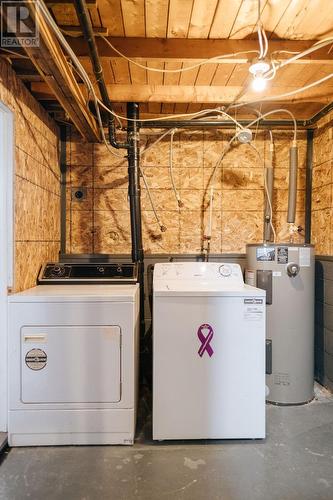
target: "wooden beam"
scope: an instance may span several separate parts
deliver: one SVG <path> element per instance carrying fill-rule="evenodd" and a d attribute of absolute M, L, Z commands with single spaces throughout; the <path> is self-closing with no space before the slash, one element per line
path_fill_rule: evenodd
<path fill-rule="evenodd" d="M 33 3 L 26 4 L 39 27 L 40 39 L 38 47 L 23 47 L 38 71 L 45 81 L 51 93 L 59 101 L 69 117 L 83 137 L 87 140 L 94 142 L 100 139 L 100 133 L 95 118 L 87 108 L 86 103 L 86 98 L 75 78 L 72 70 L 68 64 L 57 39 L 42 16 L 41 16 Z"/>
<path fill-rule="evenodd" d="M 46 5 L 50 8 L 55 6 L 62 5 L 73 5 L 73 1 L 69 0 L 44 0 Z M 98 7 L 97 6 L 97 0 L 86 0 L 87 7 L 90 9 Z"/>
<path fill-rule="evenodd" d="M 201 60 L 219 56 L 252 50 L 254 51 L 258 50 L 258 40 L 210 39 L 178 39 L 174 38 L 164 39 L 158 38 L 108 37 L 110 41 L 115 48 L 130 58 L 155 59 L 159 59 L 163 60 L 170 59 L 182 61 L 187 59 L 196 60 Z M 269 40 L 269 54 L 279 51 L 285 51 L 300 52 L 312 46 L 315 41 L 303 40 Z M 298 61 L 297 63 L 308 63 L 333 64 L 333 52 L 328 54 L 328 47 L 315 52 Z M 68 40 L 76 54 L 82 58 L 88 55 L 86 43 L 82 37 Z M 98 37 L 97 42 L 100 57 L 114 58 L 120 56 L 102 39 Z M 255 53 L 251 54 L 240 54 L 234 58 L 227 58 L 224 62 L 235 64 L 235 62 L 247 62 L 255 57 Z M 290 54 L 281 53 L 273 55 L 276 59 L 281 60 L 289 58 Z"/>
<path fill-rule="evenodd" d="M 237 86 L 189 86 L 167 85 L 143 85 L 137 84 L 131 85 L 109 84 L 107 86 L 110 98 L 114 102 L 126 102 L 130 101 L 145 102 L 172 103 L 216 103 L 227 104 L 233 102 L 244 88 Z M 279 101 L 288 102 L 331 102 L 333 93 L 333 87 L 327 87 L 319 86 L 311 89 L 288 98 L 283 98 Z M 39 99 L 51 99 L 52 95 L 47 87 L 44 83 L 31 83 L 31 90 L 36 93 Z M 272 97 L 292 91 L 296 90 L 296 87 L 285 86 L 270 88 L 265 97 Z M 245 102 L 261 98 L 257 93 L 248 92 L 239 99 L 239 102 Z"/>
<path fill-rule="evenodd" d="M 81 26 L 64 25 L 60 25 L 59 28 L 66 34 L 70 36 L 74 36 L 77 37 L 82 36 L 82 30 Z M 93 27 L 95 37 L 96 36 L 108 36 L 109 31 L 108 28 L 100 27 Z"/>

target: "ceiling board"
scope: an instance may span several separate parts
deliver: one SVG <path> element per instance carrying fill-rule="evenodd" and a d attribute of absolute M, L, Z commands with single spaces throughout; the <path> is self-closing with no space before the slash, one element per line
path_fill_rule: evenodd
<path fill-rule="evenodd" d="M 146 24 L 146 37 L 156 37 L 165 38 L 167 33 L 168 13 L 169 4 L 169 0 L 146 0 L 145 4 Z"/>
<path fill-rule="evenodd" d="M 251 0 L 243 0 L 237 15 L 234 22 L 231 32 L 229 35 L 230 38 L 239 39 L 244 38 L 253 32 L 258 18 L 258 2 Z M 261 5 L 261 10 L 262 12 L 268 0 L 262 0 Z"/>
<path fill-rule="evenodd" d="M 161 72 L 147 71 L 147 80 L 149 84 L 154 84 L 152 85 L 159 84 L 163 84 L 163 73 Z M 152 60 L 147 60 L 147 66 L 151 67 L 156 69 L 163 70 L 165 65 L 163 62 L 160 62 Z"/>
<path fill-rule="evenodd" d="M 144 84 L 148 83 L 147 80 L 147 71 L 144 69 L 132 63 L 129 63 L 129 66 L 131 81 L 134 84 L 138 83 L 140 84 Z"/>
<path fill-rule="evenodd" d="M 108 28 L 110 36 L 116 37 L 120 37 L 124 36 L 124 29 L 122 13 L 120 0 L 98 0 L 98 7 L 103 26 Z"/>
<path fill-rule="evenodd" d="M 167 37 L 172 38 L 186 38 L 188 34 L 190 20 L 191 18 L 193 4 L 194 0 L 170 0 L 169 13 L 168 24 Z"/>
<path fill-rule="evenodd" d="M 128 62 L 124 60 L 117 58 L 113 58 L 115 59 L 111 59 L 111 64 L 113 71 L 114 76 L 114 80 L 116 84 L 127 84 L 131 83 L 130 77 L 129 66 Z"/>
<path fill-rule="evenodd" d="M 194 85 L 196 81 L 198 73 L 199 67 L 183 72 L 180 74 L 179 83 L 181 85 Z M 195 62 L 194 60 L 190 60 L 183 63 L 182 68 L 184 68 L 192 66 Z"/>
<path fill-rule="evenodd" d="M 140 1 L 126 0 L 121 0 L 121 5 L 125 35 L 126 36 L 130 37 L 132 36 L 145 37 L 146 33 L 145 22 L 145 15 L 144 2 Z"/>
<path fill-rule="evenodd" d="M 207 0 L 194 0 L 192 12 L 188 34 L 188 38 L 208 38 L 210 30 L 215 13 L 219 0 L 210 0 L 208 3 Z"/>
<path fill-rule="evenodd" d="M 209 38 L 215 39 L 222 38 L 228 38 L 231 31 L 233 27 L 235 19 L 238 13 L 240 7 L 242 3 L 242 0 L 234 0 L 231 2 L 227 2 L 219 0 L 219 1 L 213 20 L 211 28 L 209 34 Z"/>
<path fill-rule="evenodd" d="M 180 78 L 181 73 L 177 72 L 178 73 L 164 73 L 163 78 L 163 84 L 166 85 L 178 85 Z M 169 62 L 165 63 L 165 69 L 170 70 L 181 69 L 182 67 L 182 63 L 176 62 Z"/>
<path fill-rule="evenodd" d="M 196 81 L 195 84 L 198 85 L 211 85 L 212 82 L 215 74 L 219 65 L 215 64 L 205 64 L 199 68 Z"/>

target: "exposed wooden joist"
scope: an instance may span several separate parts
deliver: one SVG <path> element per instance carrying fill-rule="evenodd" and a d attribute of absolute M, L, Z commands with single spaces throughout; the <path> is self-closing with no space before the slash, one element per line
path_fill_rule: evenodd
<path fill-rule="evenodd" d="M 73 1 L 69 0 L 44 0 L 46 5 L 49 7 L 51 7 L 59 5 L 73 5 Z M 87 7 L 90 9 L 92 8 L 96 8 L 97 6 L 97 0 L 86 0 Z"/>
<path fill-rule="evenodd" d="M 68 35 L 77 37 L 82 36 L 82 30 L 81 26 L 63 25 L 62 25 L 58 27 Z M 108 36 L 108 32 L 109 32 L 108 28 L 100 27 L 95 27 L 93 28 L 94 32 L 94 36 Z"/>
<path fill-rule="evenodd" d="M 83 137 L 87 140 L 92 141 L 100 140 L 100 135 L 96 121 L 91 112 L 87 109 L 85 96 L 76 80 L 72 70 L 68 64 L 63 52 L 55 36 L 42 16 L 40 16 L 33 3 L 26 3 L 39 27 L 40 38 L 38 47 L 24 47 L 26 52 L 45 81 L 50 91 L 61 104 L 67 114 Z"/>
<path fill-rule="evenodd" d="M 130 58 L 155 59 L 176 59 L 183 61 L 188 59 L 199 60 L 251 50 L 255 51 L 259 49 L 257 40 L 209 39 L 177 39 L 173 38 L 167 39 L 152 38 L 110 37 L 109 40 L 115 48 Z M 279 51 L 283 51 L 301 52 L 313 45 L 314 41 L 294 40 L 271 40 L 269 43 L 269 53 Z M 307 63 L 333 64 L 333 53 L 328 53 L 328 46 L 326 48 L 318 50 L 298 61 L 298 63 Z M 83 57 L 88 55 L 86 43 L 82 37 L 69 39 L 69 42 L 77 55 Z M 97 43 L 100 57 L 120 57 L 106 43 L 103 39 L 98 38 Z M 230 63 L 241 62 L 246 62 L 255 57 L 255 53 L 240 55 L 223 61 Z M 291 56 L 288 54 L 282 53 L 273 55 L 277 59 L 285 59 Z"/>
<path fill-rule="evenodd" d="M 115 102 L 125 102 L 129 101 L 146 102 L 173 103 L 221 103 L 226 104 L 234 101 L 244 88 L 237 86 L 191 86 L 169 85 L 142 85 L 138 84 L 130 85 L 109 84 L 107 87 L 111 100 Z M 331 102 L 333 94 L 333 88 L 323 87 L 318 86 L 289 98 L 281 98 L 280 100 L 285 102 L 292 101 Z M 51 99 L 52 95 L 47 86 L 43 83 L 31 83 L 31 90 L 37 94 L 39 99 Z M 271 88 L 265 97 L 272 97 L 292 91 L 297 87 L 284 86 Z M 260 96 L 250 92 L 240 97 L 239 102 L 246 102 L 252 99 L 257 100 Z"/>

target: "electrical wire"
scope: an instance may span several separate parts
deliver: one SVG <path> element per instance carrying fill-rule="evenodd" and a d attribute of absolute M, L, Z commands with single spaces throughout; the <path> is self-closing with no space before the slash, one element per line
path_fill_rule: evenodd
<path fill-rule="evenodd" d="M 297 137 L 297 123 L 295 117 L 292 112 L 284 108 L 278 108 L 280 109 L 275 109 L 267 112 L 263 114 L 260 114 L 260 116 L 251 122 L 248 126 L 248 128 L 249 128 L 262 119 L 263 119 L 267 116 L 278 113 L 285 113 L 289 115 L 292 119 L 294 126 L 294 141 L 296 141 Z M 255 112 L 261 113 L 259 111 L 255 110 Z"/>
<path fill-rule="evenodd" d="M 161 232 L 165 232 L 167 228 L 164 226 L 159 217 L 153 201 L 147 179 L 143 170 L 140 165 L 139 170 L 146 188 L 148 197 L 154 214 L 154 216 L 160 228 Z"/>
<path fill-rule="evenodd" d="M 190 113 L 185 113 L 173 115 L 169 115 L 163 116 L 157 118 L 135 119 L 131 119 L 124 116 L 119 115 L 109 108 L 101 101 L 98 98 L 98 101 L 101 107 L 113 115 L 113 116 L 126 121 L 137 122 L 155 122 L 156 120 L 160 121 L 164 121 L 172 119 L 182 118 L 187 117 L 192 119 L 197 117 L 202 116 L 209 114 L 213 112 L 217 113 L 228 118 L 233 122 L 240 128 L 243 129 L 244 127 L 236 120 L 231 115 L 219 108 L 210 108 L 202 110 L 198 112 Z"/>
<path fill-rule="evenodd" d="M 333 43 L 333 37 L 329 37 L 331 38 L 324 39 L 317 42 L 307 49 L 301 52 L 297 52 L 294 56 L 288 59 L 282 61 L 277 64 L 277 70 L 282 68 L 287 65 L 292 63 L 317 50 Z M 273 69 L 269 69 L 264 75 L 265 77 L 269 75 Z M 292 52 L 286 51 L 277 51 L 280 53 L 290 53 Z"/>
<path fill-rule="evenodd" d="M 278 100 L 282 98 L 289 97 L 297 94 L 314 87 L 332 78 L 333 77 L 333 73 L 330 73 L 330 74 L 318 80 L 307 85 L 289 92 L 277 95 L 254 100 L 240 103 L 235 103 L 230 105 L 230 108 L 237 108 L 260 102 L 264 102 Z"/>
<path fill-rule="evenodd" d="M 205 64 L 213 63 L 217 63 L 221 60 L 235 57 L 239 55 L 246 54 L 254 53 L 258 54 L 258 51 L 253 50 L 236 52 L 219 56 L 215 56 L 211 58 L 208 58 L 193 65 L 187 67 L 176 69 L 163 69 L 155 68 L 148 66 L 142 64 L 128 57 L 120 51 L 104 36 L 100 36 L 110 47 L 115 52 L 121 57 L 131 63 L 145 70 L 153 72 L 162 73 L 180 73 L 198 68 Z"/>

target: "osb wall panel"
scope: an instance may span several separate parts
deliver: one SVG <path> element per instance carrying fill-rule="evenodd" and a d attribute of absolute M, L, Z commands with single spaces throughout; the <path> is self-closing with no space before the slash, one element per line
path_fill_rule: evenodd
<path fill-rule="evenodd" d="M 15 139 L 15 168 L 14 191 L 15 223 L 15 266 L 14 273 L 15 277 L 14 290 L 19 291 L 35 285 L 38 271 L 42 263 L 48 260 L 57 260 L 60 246 L 60 231 L 59 224 L 60 202 L 58 147 L 58 131 L 55 124 L 23 85 L 5 61 L 0 60 L 0 100 L 14 112 Z"/>
<path fill-rule="evenodd" d="M 333 153 L 333 136 L 332 132 L 333 118 L 333 113 L 319 121 L 318 127 L 315 132 L 314 141 L 313 180 L 312 205 L 312 239 L 316 246 L 316 254 L 323 255 L 333 255 L 333 224 L 332 220 L 333 210 L 333 175 L 332 171 Z"/>
<path fill-rule="evenodd" d="M 161 233 L 155 219 L 146 190 L 142 181 L 142 215 L 145 253 L 199 253 L 202 249 L 203 237 L 208 221 L 207 217 L 211 178 L 215 164 L 233 133 L 226 131 L 199 130 L 177 132 L 174 137 L 174 179 L 184 206 L 179 208 L 171 186 L 169 170 L 169 137 L 162 141 L 142 157 L 141 165 L 144 170 L 158 214 L 168 231 Z M 68 222 L 67 251 L 73 253 L 130 253 L 130 228 L 126 161 L 112 156 L 102 144 L 83 144 L 73 133 L 68 136 L 67 159 L 68 166 L 67 181 L 67 218 Z M 227 154 L 214 179 L 213 223 L 212 252 L 235 253 L 244 252 L 246 243 L 262 242 L 264 197 L 263 164 L 268 155 L 269 142 L 267 133 L 259 131 L 253 143 L 259 152 L 248 145 L 235 144 Z M 275 146 L 274 223 L 279 241 L 289 241 L 288 226 L 286 222 L 288 186 L 289 148 L 292 136 L 291 132 L 274 132 Z M 304 227 L 305 153 L 306 145 L 304 132 L 299 134 L 299 166 L 297 208 L 297 224 Z M 150 145 L 158 136 L 150 130 L 141 135 L 141 147 Z M 86 187 L 86 198 L 80 201 L 73 199 L 70 193 L 78 187 Z M 294 241 L 305 241 L 301 234 Z"/>

